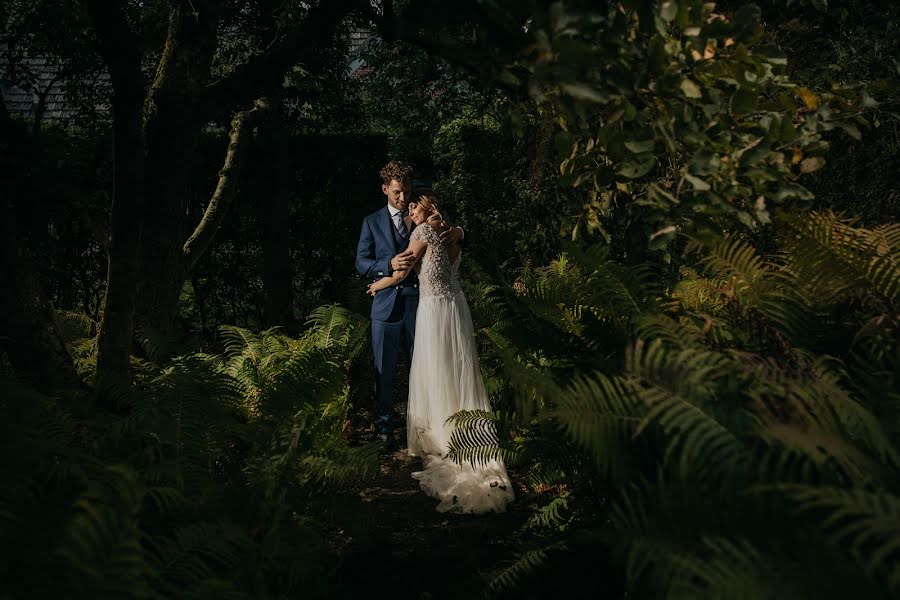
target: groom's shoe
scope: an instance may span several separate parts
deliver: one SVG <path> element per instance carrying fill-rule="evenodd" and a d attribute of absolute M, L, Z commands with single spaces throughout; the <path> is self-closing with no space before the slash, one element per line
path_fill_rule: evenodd
<path fill-rule="evenodd" d="M 396 449 L 396 441 L 394 436 L 392 432 L 383 432 L 378 434 L 378 438 L 381 443 L 384 450 L 387 451 L 392 451 Z"/>

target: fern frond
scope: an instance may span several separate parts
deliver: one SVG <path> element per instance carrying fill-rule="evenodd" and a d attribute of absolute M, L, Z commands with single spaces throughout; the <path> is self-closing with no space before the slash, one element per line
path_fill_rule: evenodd
<path fill-rule="evenodd" d="M 378 455 L 379 445 L 375 443 L 357 447 L 335 447 L 322 454 L 314 455 L 307 455 L 301 458 L 298 466 L 301 474 L 298 480 L 304 484 L 314 483 L 318 487 L 317 493 L 343 490 L 358 485 L 361 481 L 365 481 L 378 472 Z"/>
<path fill-rule="evenodd" d="M 740 299 L 752 292 L 768 277 L 769 269 L 764 259 L 759 255 L 754 247 L 741 238 L 733 236 L 727 236 L 711 247 L 708 255 L 702 259 L 701 263 L 710 271 L 717 280 L 723 281 L 729 292 Z"/>
<path fill-rule="evenodd" d="M 84 314 L 72 311 L 56 310 L 54 313 L 54 322 L 59 333 L 62 338 L 66 343 L 70 343 L 80 339 L 93 338 L 96 334 L 98 326 L 97 322 Z"/>
<path fill-rule="evenodd" d="M 900 498 L 886 492 L 875 492 L 856 489 L 795 485 L 784 485 L 779 488 L 795 501 L 799 512 L 821 514 L 822 525 L 827 532 L 834 547 L 843 549 L 856 559 L 869 575 L 882 577 L 894 593 L 900 588 Z"/>
<path fill-rule="evenodd" d="M 879 293 L 895 308 L 900 295 L 900 225 L 887 225 L 874 230 L 854 227 L 831 212 L 806 214 L 803 218 L 792 219 L 787 222 L 795 235 L 786 239 L 788 255 L 792 269 L 815 290 L 837 294 L 860 285 L 864 285 Z"/>
<path fill-rule="evenodd" d="M 566 551 L 567 545 L 563 542 L 555 542 L 545 546 L 529 550 L 520 555 L 511 565 L 507 567 L 490 582 L 489 590 L 494 594 L 515 589 L 524 579 L 538 571 L 547 561 L 551 554 Z"/>
<path fill-rule="evenodd" d="M 554 529 L 560 531 L 564 530 L 571 518 L 569 506 L 570 492 L 563 492 L 555 497 L 547 504 L 543 506 L 529 518 L 525 528 L 532 529 Z"/>
<path fill-rule="evenodd" d="M 667 437 L 667 457 L 677 458 L 683 472 L 696 469 L 698 473 L 720 474 L 729 470 L 741 454 L 742 445 L 735 435 L 715 418 L 707 407 L 711 407 L 716 395 L 714 383 L 731 364 L 723 355 L 712 352 L 688 351 L 670 352 L 658 341 L 645 346 L 640 340 L 631 352 L 628 369 L 634 379 L 630 391 L 645 405 L 646 410 L 634 433 L 638 435 L 650 424 L 658 425 Z M 730 409 L 740 411 L 739 406 Z"/>
<path fill-rule="evenodd" d="M 349 356 L 344 356 L 348 360 L 355 355 L 359 348 L 360 331 L 364 329 L 365 321 L 361 316 L 346 309 L 338 304 L 320 306 L 311 313 L 306 323 L 309 328 L 306 336 L 313 340 L 317 347 L 324 348 L 340 348 L 348 351 Z"/>
<path fill-rule="evenodd" d="M 627 458 L 633 449 L 633 438 L 642 418 L 643 408 L 626 383 L 618 378 L 610 378 L 602 374 L 596 374 L 591 377 L 580 377 L 571 383 L 561 394 L 557 408 L 550 416 L 557 418 L 567 436 L 578 445 L 590 452 L 602 472 L 615 481 L 623 482 L 627 468 Z"/>
<path fill-rule="evenodd" d="M 448 455 L 453 461 L 458 463 L 469 462 L 477 466 L 500 460 L 509 460 L 513 463 L 517 456 L 516 450 L 507 443 L 501 443 L 497 433 L 500 428 L 500 423 L 506 416 L 500 413 L 478 410 L 464 410 L 451 415 L 446 422 L 454 427 L 448 446 Z"/>
<path fill-rule="evenodd" d="M 791 571 L 797 567 L 788 562 L 787 557 L 780 557 L 778 561 L 763 552 L 749 540 L 741 538 L 704 537 L 702 541 L 702 547 L 695 553 L 678 557 L 676 561 L 680 568 L 675 573 L 666 597 L 689 599 L 699 597 L 744 600 L 754 600 L 762 597 L 795 598 L 804 596 L 804 590 Z"/>

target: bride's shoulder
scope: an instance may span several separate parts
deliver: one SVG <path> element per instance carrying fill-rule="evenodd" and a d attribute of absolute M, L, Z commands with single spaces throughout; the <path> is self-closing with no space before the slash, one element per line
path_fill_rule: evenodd
<path fill-rule="evenodd" d="M 434 227 L 427 223 L 423 223 L 416 226 L 412 234 L 413 238 L 419 239 L 427 241 L 432 238 L 437 237 L 438 235 Z"/>

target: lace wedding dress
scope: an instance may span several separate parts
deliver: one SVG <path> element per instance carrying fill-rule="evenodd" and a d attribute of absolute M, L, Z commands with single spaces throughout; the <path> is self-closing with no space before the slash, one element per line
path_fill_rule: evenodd
<path fill-rule="evenodd" d="M 476 465 L 466 462 L 459 465 L 446 456 L 454 427 L 445 421 L 459 410 L 491 410 L 480 371 L 470 311 L 457 277 L 461 255 L 451 263 L 448 250 L 441 242 L 436 231 L 429 224 L 421 224 L 412 231 L 411 238 L 426 242 L 429 246 L 417 266 L 420 296 L 417 313 L 413 358 L 411 365 L 407 419 L 408 451 L 410 455 L 423 457 L 424 469 L 413 474 L 427 494 L 441 501 L 436 510 L 469 513 L 502 512 L 515 496 L 503 462 L 498 460 Z"/>

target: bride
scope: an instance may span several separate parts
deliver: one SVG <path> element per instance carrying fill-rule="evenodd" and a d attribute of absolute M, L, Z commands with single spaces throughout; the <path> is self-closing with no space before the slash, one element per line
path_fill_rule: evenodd
<path fill-rule="evenodd" d="M 468 513 L 502 512 L 515 496 L 503 462 L 499 460 L 476 464 L 466 461 L 459 465 L 448 457 L 449 443 L 455 427 L 446 420 L 460 410 L 491 410 L 481 376 L 470 311 L 457 277 L 461 256 L 459 243 L 447 246 L 440 241 L 440 234 L 446 226 L 440 213 L 438 197 L 431 189 L 420 189 L 408 208 L 409 217 L 416 226 L 411 233 L 409 247 L 416 260 L 415 267 L 419 281 L 419 296 L 413 357 L 410 370 L 409 397 L 407 416 L 407 443 L 409 456 L 423 456 L 424 470 L 412 474 L 427 494 L 439 500 L 437 511 Z M 370 295 L 397 284 L 409 274 L 408 270 L 398 272 L 369 286 Z"/>

